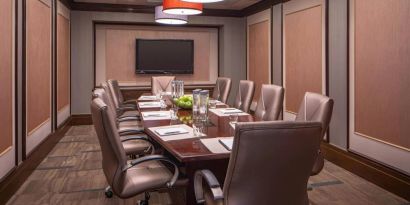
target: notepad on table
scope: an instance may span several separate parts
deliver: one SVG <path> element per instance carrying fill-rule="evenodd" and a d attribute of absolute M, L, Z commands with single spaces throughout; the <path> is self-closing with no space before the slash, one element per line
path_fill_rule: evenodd
<path fill-rule="evenodd" d="M 159 102 L 140 102 L 139 105 L 140 108 L 157 108 L 161 107 L 161 103 Z"/>
<path fill-rule="evenodd" d="M 157 100 L 157 98 L 154 94 L 153 96 L 141 96 L 137 99 L 140 100 Z"/>
<path fill-rule="evenodd" d="M 220 112 L 224 114 L 234 114 L 243 113 L 243 111 L 235 108 L 223 108 L 225 109 L 220 109 Z"/>
<path fill-rule="evenodd" d="M 217 140 L 228 150 L 231 151 L 233 146 L 233 136 L 232 138 L 221 139 Z"/>
<path fill-rule="evenodd" d="M 189 133 L 189 131 L 181 127 L 167 127 L 169 128 L 164 128 L 156 129 L 155 131 L 158 135 L 163 136 L 176 135 Z"/>

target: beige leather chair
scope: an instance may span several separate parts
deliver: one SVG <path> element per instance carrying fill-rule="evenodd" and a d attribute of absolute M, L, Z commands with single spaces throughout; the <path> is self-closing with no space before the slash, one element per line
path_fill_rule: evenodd
<path fill-rule="evenodd" d="M 296 121 L 314 121 L 321 122 L 323 127 L 322 134 L 322 140 L 326 133 L 332 116 L 333 107 L 334 101 L 328 97 L 317 93 L 306 92 L 296 117 Z M 318 157 L 312 170 L 312 175 L 318 174 L 323 169 L 324 163 L 324 158 L 319 148 L 319 153 Z"/>
<path fill-rule="evenodd" d="M 312 167 L 316 158 L 321 139 L 321 123 L 317 122 L 296 122 L 273 121 L 269 122 L 238 123 L 236 127 L 234 141 L 224 185 L 222 190 L 215 176 L 209 170 L 201 170 L 196 172 L 195 177 L 195 192 L 197 203 L 214 204 L 239 205 L 248 205 L 252 204 L 263 205 L 281 204 L 304 205 L 310 204 L 309 202 L 306 188 Z M 207 182 L 207 186 L 203 186 L 203 178 Z"/>
<path fill-rule="evenodd" d="M 124 98 L 120 89 L 120 87 L 118 81 L 113 79 L 111 79 L 107 81 L 107 84 L 109 88 L 111 95 L 112 95 L 115 106 L 118 107 L 123 108 L 121 109 L 135 110 L 137 109 L 136 104 L 137 100 L 132 100 L 124 101 Z"/>
<path fill-rule="evenodd" d="M 284 88 L 280 86 L 267 84 L 263 84 L 261 90 L 260 98 L 259 99 L 255 112 L 255 117 L 259 119 L 259 120 L 268 121 L 272 121 L 279 120 L 279 117 L 282 110 L 283 104 L 284 92 Z"/>
<path fill-rule="evenodd" d="M 151 78 L 151 83 L 152 91 L 151 91 L 153 95 L 156 95 L 157 93 L 164 92 L 171 92 L 172 90 L 172 81 L 175 80 L 175 76 L 156 76 Z"/>
<path fill-rule="evenodd" d="M 101 99 L 97 98 L 91 102 L 91 112 L 94 125 L 101 148 L 102 156 L 102 166 L 104 174 L 108 183 L 111 188 L 106 194 L 109 198 L 111 189 L 116 196 L 123 198 L 127 198 L 135 196 L 142 193 L 146 193 L 146 197 L 142 204 L 148 204 L 149 195 L 148 192 L 163 188 L 168 188 L 173 186 L 178 177 L 179 173 L 177 165 L 166 157 L 159 155 L 153 155 L 142 157 L 132 161 L 127 161 L 127 156 L 121 143 L 120 138 L 116 130 L 115 117 L 109 110 L 106 104 Z M 174 167 L 174 173 L 171 173 L 167 167 L 163 164 L 161 162 L 167 163 Z"/>
<path fill-rule="evenodd" d="M 116 130 L 121 137 L 120 137 L 127 155 L 138 155 L 136 156 L 146 155 L 149 151 L 154 152 L 154 147 L 147 137 L 144 133 L 142 127 L 137 126 L 133 127 L 123 123 L 127 123 L 129 118 L 122 118 L 118 119 L 114 118 L 114 123 L 117 129 Z M 112 103 L 106 93 L 103 89 L 95 89 L 93 93 L 93 99 L 101 99 L 107 106 L 108 111 L 114 116 L 116 116 L 115 108 L 114 110 Z"/>
<path fill-rule="evenodd" d="M 255 88 L 254 82 L 252 81 L 245 80 L 241 80 L 239 84 L 238 92 L 234 103 L 234 107 L 238 109 L 240 109 L 245 112 L 249 112 L 250 106 L 253 99 L 254 92 Z"/>
<path fill-rule="evenodd" d="M 212 98 L 220 101 L 224 103 L 226 103 L 230 92 L 231 86 L 231 80 L 230 78 L 222 77 L 218 77 L 216 84 L 213 90 L 213 93 Z"/>
<path fill-rule="evenodd" d="M 127 117 L 134 118 L 137 120 L 141 119 L 140 118 L 138 110 L 121 107 L 120 107 L 118 103 L 116 104 L 114 100 L 114 96 L 113 96 L 107 83 L 103 82 L 105 83 L 101 83 L 101 87 L 104 89 L 110 100 L 113 107 L 116 111 L 117 112 L 117 116 Z"/>

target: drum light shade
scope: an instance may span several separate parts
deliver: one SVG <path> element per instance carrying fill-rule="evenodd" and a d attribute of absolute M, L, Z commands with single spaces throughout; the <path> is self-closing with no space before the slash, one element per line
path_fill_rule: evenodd
<path fill-rule="evenodd" d="M 170 24 L 177 25 L 186 24 L 188 21 L 188 17 L 185 15 L 178 15 L 168 14 L 163 12 L 163 6 L 158 6 L 156 7 L 155 8 L 155 20 L 157 23 L 166 24 Z"/>
<path fill-rule="evenodd" d="M 225 0 L 181 0 L 185 2 L 200 3 L 214 3 L 223 1 Z"/>
<path fill-rule="evenodd" d="M 200 14 L 202 13 L 203 5 L 199 3 L 183 2 L 185 1 L 177 0 L 163 0 L 163 12 L 168 14 L 183 15 L 193 15 Z"/>

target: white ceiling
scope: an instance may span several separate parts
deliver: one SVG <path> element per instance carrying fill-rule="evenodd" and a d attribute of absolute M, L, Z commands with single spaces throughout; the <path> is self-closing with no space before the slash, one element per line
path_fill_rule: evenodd
<path fill-rule="evenodd" d="M 256 3 L 262 0 L 225 0 L 221 2 L 205 4 L 204 5 L 205 8 L 220 9 L 228 9 L 239 10 Z M 161 4 L 162 0 L 75 0 L 75 2 L 96 3 L 117 4 L 142 5 L 151 5 L 153 6 Z"/>

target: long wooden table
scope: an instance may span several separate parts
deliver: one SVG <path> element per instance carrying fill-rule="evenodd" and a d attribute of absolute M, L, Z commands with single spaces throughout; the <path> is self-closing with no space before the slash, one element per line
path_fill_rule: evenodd
<path fill-rule="evenodd" d="M 207 138 L 226 137 L 234 135 L 234 129 L 229 125 L 229 116 L 219 116 L 211 112 L 210 111 L 208 117 L 210 122 L 205 131 L 206 136 L 198 138 L 193 138 L 180 140 L 166 141 L 162 140 L 156 133 L 154 133 L 148 128 L 162 126 L 167 126 L 173 124 L 182 124 L 181 120 L 142 120 L 143 125 L 147 134 L 166 151 L 166 155 L 173 158 L 180 163 L 182 168 L 188 179 L 188 186 L 186 189 L 186 201 L 188 205 L 196 204 L 194 189 L 194 175 L 197 170 L 208 169 L 212 171 L 218 179 L 221 184 L 224 182 L 230 154 L 228 153 L 224 153 L 216 154 L 209 151 L 205 145 L 203 145 L 200 139 Z M 179 109 L 178 114 L 179 119 L 190 117 L 192 118 L 192 111 Z M 238 118 L 238 122 L 247 122 L 256 120 L 252 115 L 240 115 Z M 154 111 L 159 111 L 161 108 L 139 108 L 139 112 Z M 216 107 L 229 107 L 226 105 L 219 105 Z M 168 106 L 167 111 L 170 107 L 170 101 L 167 101 Z M 192 126 L 188 121 L 187 125 Z"/>

